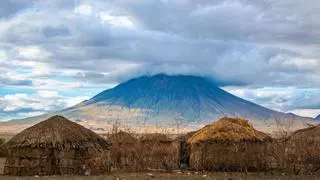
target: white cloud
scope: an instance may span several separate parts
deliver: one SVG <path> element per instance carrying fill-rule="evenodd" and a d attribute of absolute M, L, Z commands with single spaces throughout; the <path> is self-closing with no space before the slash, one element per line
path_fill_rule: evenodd
<path fill-rule="evenodd" d="M 78 96 L 76 97 L 75 97 L 68 99 L 63 100 L 63 101 L 66 105 L 66 107 L 71 107 L 85 100 L 87 100 L 91 98 L 92 97 L 86 96 Z"/>
<path fill-rule="evenodd" d="M 266 107 L 272 109 L 285 112 L 292 112 L 302 116 L 313 117 L 318 114 L 320 114 L 320 89 L 316 88 L 297 88 L 293 87 L 281 88 L 272 87 L 266 88 L 252 88 L 230 87 L 224 88 L 229 92 L 233 94 Z"/>
<path fill-rule="evenodd" d="M 23 113 L 25 112 L 17 113 L 18 118 L 19 117 L 30 117 L 37 116 L 41 115 L 45 113 L 45 111 L 32 111 L 34 112 L 29 112 Z"/>
<path fill-rule="evenodd" d="M 23 93 L 18 93 L 20 94 L 6 95 L 2 98 L 5 99 L 0 103 L 1 107 L 2 105 L 3 111 L 8 112 L 18 110 L 18 109 L 26 107 L 27 105 L 28 104 L 23 101 L 21 101 L 21 99 L 25 99 L 26 100 L 28 95 Z"/>
<path fill-rule="evenodd" d="M 83 4 L 79 5 L 74 8 L 74 12 L 80 14 L 89 16 L 92 15 L 93 9 L 92 11 L 92 6 L 91 6 L 87 4 Z"/>
<path fill-rule="evenodd" d="M 181 73 L 209 76 L 219 81 L 219 85 L 228 86 L 239 85 L 234 93 L 240 96 L 273 109 L 286 111 L 300 109 L 315 109 L 320 108 L 318 100 L 320 96 L 312 89 L 320 86 L 320 57 L 319 40 L 320 18 L 315 7 L 320 3 L 315 0 L 306 1 L 292 0 L 277 1 L 273 0 L 259 1 L 237 0 L 207 1 L 105 1 L 99 0 L 82 2 L 76 5 L 74 1 L 54 0 L 43 0 L 18 8 L 11 7 L 0 13 L 0 56 L 0 86 L 12 89 L 26 88 L 41 91 L 72 90 L 74 88 L 105 87 L 139 75 L 165 72 L 170 74 Z M 22 100 L 4 108 L 9 111 L 21 106 Z M 34 108 L 41 109 L 41 105 L 50 107 L 45 109 L 52 109 L 50 104 L 41 104 L 32 101 Z M 20 99 L 42 99 L 36 91 L 31 97 L 20 97 Z M 42 94 L 46 98 L 61 98 L 47 92 Z M 71 100 L 62 102 L 66 104 L 75 104 Z"/>
<path fill-rule="evenodd" d="M 308 117 L 314 118 L 318 116 L 320 113 L 320 109 L 299 109 L 290 111 L 291 112 L 298 115 Z"/>
<path fill-rule="evenodd" d="M 15 94 L 11 95 L 11 94 L 9 95 L 5 95 L 4 98 L 6 100 L 17 100 L 22 98 L 26 98 L 28 95 L 24 93 L 17 93 L 19 94 Z"/>
<path fill-rule="evenodd" d="M 129 28 L 133 28 L 134 26 L 134 24 L 132 20 L 127 16 L 115 16 L 108 12 L 100 12 L 99 16 L 102 24 L 106 23 L 115 26 L 117 26 Z"/>
<path fill-rule="evenodd" d="M 59 89 L 64 89 L 62 90 L 70 89 L 86 87 L 86 86 L 85 82 L 77 82 L 71 81 L 73 82 L 67 82 L 55 80 L 47 78 L 43 78 L 45 79 L 37 79 L 33 80 L 33 87 L 34 89 L 43 90 L 52 90 L 56 88 L 57 87 L 59 87 Z"/>
<path fill-rule="evenodd" d="M 4 112 L 20 114 L 25 112 L 26 116 L 29 113 L 40 113 L 53 111 L 69 107 L 76 104 L 81 102 L 89 98 L 88 96 L 77 96 L 69 97 L 60 95 L 57 91 L 38 91 L 31 94 L 20 93 L 0 96 L 0 107 Z"/>
<path fill-rule="evenodd" d="M 0 63 L 5 62 L 3 61 L 7 60 L 8 57 L 6 51 L 2 50 L 0 50 Z"/>
<path fill-rule="evenodd" d="M 39 97 L 44 98 L 53 98 L 58 97 L 58 92 L 56 91 L 48 91 L 40 90 L 42 91 L 37 91 L 37 95 L 38 93 Z"/>
<path fill-rule="evenodd" d="M 29 60 L 46 59 L 50 57 L 51 55 L 52 54 L 41 47 L 39 46 L 24 46 L 26 47 L 21 47 L 17 48 L 17 52 L 18 56 Z"/>

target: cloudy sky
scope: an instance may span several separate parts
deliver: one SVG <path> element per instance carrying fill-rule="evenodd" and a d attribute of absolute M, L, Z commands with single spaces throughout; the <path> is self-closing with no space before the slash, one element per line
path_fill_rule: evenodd
<path fill-rule="evenodd" d="M 89 98 L 104 89 L 112 87 L 123 81 L 140 75 L 161 73 L 202 75 L 211 77 L 224 89 L 246 99 L 273 109 L 313 117 L 320 113 L 320 4 L 318 0 L 266 0 L 262 1 L 250 0 L 145 0 L 34 0 L 0 0 L 0 121 L 31 116 L 68 107 Z"/>

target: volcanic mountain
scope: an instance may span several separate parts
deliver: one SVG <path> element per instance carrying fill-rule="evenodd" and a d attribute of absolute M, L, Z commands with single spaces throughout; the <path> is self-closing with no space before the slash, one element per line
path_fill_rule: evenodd
<path fill-rule="evenodd" d="M 151 128 L 158 127 L 191 127 L 191 129 L 210 123 L 214 120 L 224 116 L 235 117 L 242 117 L 251 120 L 254 125 L 266 125 L 274 123 L 278 120 L 284 121 L 289 120 L 295 120 L 300 122 L 304 122 L 310 119 L 291 114 L 282 113 L 272 110 L 266 108 L 235 96 L 221 89 L 208 79 L 202 77 L 185 75 L 170 75 L 160 74 L 152 76 L 145 76 L 130 80 L 115 87 L 104 91 L 98 94 L 92 98 L 73 107 L 57 112 L 37 117 L 34 117 L 23 120 L 16 121 L 10 121 L 10 123 L 19 122 L 29 122 L 31 123 L 39 121 L 53 114 L 59 114 L 71 119 L 76 120 L 81 123 L 92 128 L 112 126 L 115 124 L 127 127 L 147 127 Z"/>

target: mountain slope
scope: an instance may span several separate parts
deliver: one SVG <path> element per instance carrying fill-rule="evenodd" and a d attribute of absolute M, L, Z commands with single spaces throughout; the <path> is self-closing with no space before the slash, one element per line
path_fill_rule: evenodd
<path fill-rule="evenodd" d="M 203 77 L 180 75 L 170 76 L 163 74 L 152 76 L 145 76 L 130 80 L 115 87 L 104 91 L 98 94 L 89 100 L 83 102 L 73 107 L 52 114 L 60 114 L 71 119 L 81 119 L 86 125 L 91 127 L 100 126 L 101 123 L 111 126 L 116 123 L 129 127 L 138 126 L 161 127 L 171 127 L 182 126 L 186 127 L 199 126 L 209 123 L 223 116 L 243 117 L 254 121 L 254 124 L 268 124 L 273 123 L 277 120 L 311 120 L 292 114 L 288 114 L 275 111 L 266 108 L 242 99 L 231 94 L 215 86 L 215 84 Z M 42 116 L 33 120 L 38 121 Z M 28 121 L 32 122 L 32 117 Z"/>
<path fill-rule="evenodd" d="M 228 93 L 225 91 L 217 87 L 212 83 L 204 78 L 193 76 L 169 76 L 162 74 L 150 77 L 146 76 L 131 80 L 112 89 L 104 91 L 83 104 L 85 105 L 100 104 L 121 106 L 128 108 L 136 108 L 152 110 L 151 114 L 158 115 L 156 114 L 167 113 L 174 114 L 182 116 L 188 120 L 188 122 L 201 121 L 204 119 L 216 118 L 222 116 L 241 116 L 261 120 L 265 120 L 279 116 L 288 116 L 285 114 L 273 111 L 263 107 L 244 100 Z"/>
<path fill-rule="evenodd" d="M 314 119 L 319 120 L 320 120 L 320 114 Z"/>

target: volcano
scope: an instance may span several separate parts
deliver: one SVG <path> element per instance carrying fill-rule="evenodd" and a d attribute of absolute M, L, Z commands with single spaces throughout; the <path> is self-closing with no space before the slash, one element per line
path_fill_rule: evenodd
<path fill-rule="evenodd" d="M 217 119 L 225 116 L 232 117 L 242 117 L 251 120 L 254 125 L 266 125 L 279 120 L 283 121 L 292 120 L 303 122 L 311 119 L 298 116 L 290 113 L 288 114 L 272 110 L 245 100 L 235 96 L 218 87 L 209 79 L 202 77 L 186 75 L 173 75 L 160 74 L 152 76 L 144 76 L 127 81 L 111 89 L 106 90 L 98 94 L 92 98 L 77 105 L 61 111 L 36 117 L 18 121 L 31 123 L 39 121 L 51 115 L 58 114 L 62 115 L 70 119 L 77 120 L 92 128 L 102 127 L 102 122 L 104 127 L 110 126 L 116 124 L 130 128 L 131 127 L 197 127 L 208 124 Z"/>

